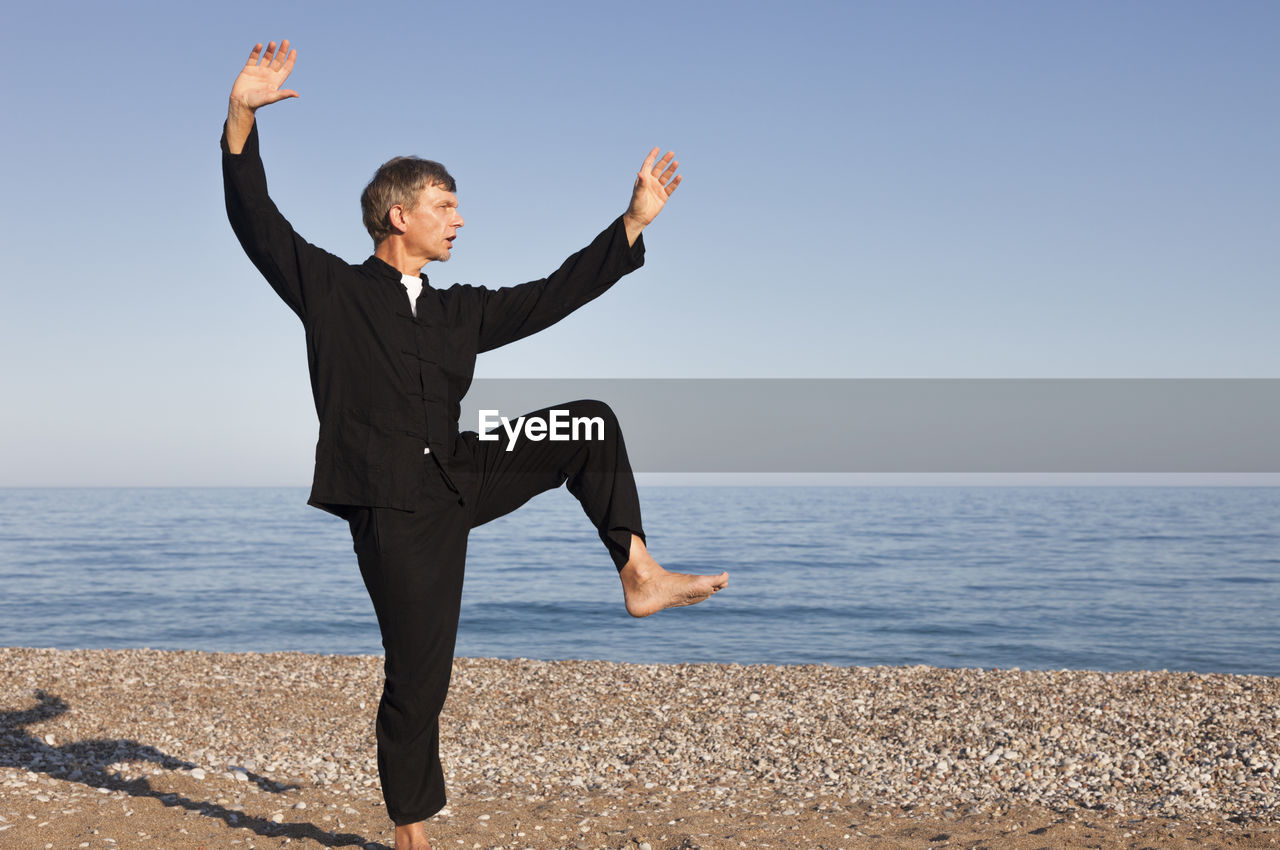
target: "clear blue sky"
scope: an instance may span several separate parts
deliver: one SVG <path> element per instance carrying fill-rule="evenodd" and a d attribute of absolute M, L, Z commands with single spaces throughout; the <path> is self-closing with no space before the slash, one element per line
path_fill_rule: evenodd
<path fill-rule="evenodd" d="M 27 3 L 9 9 L 3 34 L 3 283 L 0 298 L 0 485 L 308 484 L 315 431 L 301 326 L 242 256 L 223 213 L 217 143 L 230 84 L 254 42 L 290 37 L 300 54 L 290 85 L 303 95 L 259 113 L 271 193 L 304 237 L 356 262 L 372 249 L 359 221 L 357 195 L 380 161 L 408 152 L 443 160 L 457 178 L 466 222 L 449 265 L 427 267 L 433 282 L 508 285 L 544 275 L 623 210 L 633 173 L 651 145 L 677 150 L 686 181 L 648 235 L 648 265 L 557 328 L 481 359 L 480 377 L 1280 377 L 1275 327 L 1280 316 L 1280 5 L 1273 2 L 671 3 L 125 3 Z"/>

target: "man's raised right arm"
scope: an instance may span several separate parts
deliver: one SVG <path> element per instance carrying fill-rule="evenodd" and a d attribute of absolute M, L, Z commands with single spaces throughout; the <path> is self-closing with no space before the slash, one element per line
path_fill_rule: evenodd
<path fill-rule="evenodd" d="M 224 187 L 228 217 L 234 231 L 249 258 L 280 296 L 299 317 L 305 319 L 308 312 L 330 287 L 334 267 L 342 261 L 302 239 L 279 211 L 267 192 L 265 172 L 259 155 L 255 116 L 257 108 L 299 95 L 295 92 L 281 87 L 293 67 L 296 57 L 287 40 L 278 47 L 272 41 L 263 52 L 261 43 L 254 47 L 231 92 L 222 142 Z"/>

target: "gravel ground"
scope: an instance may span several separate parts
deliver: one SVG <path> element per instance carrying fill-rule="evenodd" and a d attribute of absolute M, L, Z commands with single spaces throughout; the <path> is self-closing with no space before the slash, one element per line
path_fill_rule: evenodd
<path fill-rule="evenodd" d="M 624 664 L 459 658 L 441 729 L 451 805 L 430 825 L 436 847 L 692 848 L 697 847 L 1280 847 L 1280 678 L 1180 673 Z M 382 679 L 377 657 L 152 651 L 68 651 L 0 648 L 0 848 L 375 847 L 392 842 L 378 787 L 372 725 Z"/>

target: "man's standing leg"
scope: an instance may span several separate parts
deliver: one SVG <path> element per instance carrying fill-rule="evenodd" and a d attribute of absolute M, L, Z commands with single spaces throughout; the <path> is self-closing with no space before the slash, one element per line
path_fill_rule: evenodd
<path fill-rule="evenodd" d="M 377 614 L 385 653 L 385 682 L 377 716 L 378 768 L 388 815 L 399 828 L 426 820 L 445 806 L 445 786 L 439 755 L 439 717 L 449 686 L 460 604 L 469 521 L 467 510 L 440 480 L 417 510 L 411 512 L 377 508 L 356 508 L 349 520 L 361 573 Z M 428 461 L 428 475 L 438 480 L 439 471 Z"/>

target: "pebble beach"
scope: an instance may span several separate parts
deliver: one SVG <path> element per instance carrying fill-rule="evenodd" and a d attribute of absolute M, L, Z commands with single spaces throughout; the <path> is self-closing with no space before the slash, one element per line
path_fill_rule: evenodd
<path fill-rule="evenodd" d="M 908 667 L 641 665 L 602 662 L 457 659 L 440 735 L 451 802 L 428 826 L 435 848 L 845 848 L 1280 847 L 1280 678 L 1168 672 L 1034 671 Z M 380 657 L 139 650 L 76 651 L 0 648 L 0 848 L 256 848 L 387 847 L 394 843 L 378 786 L 372 723 L 382 680 Z"/>

